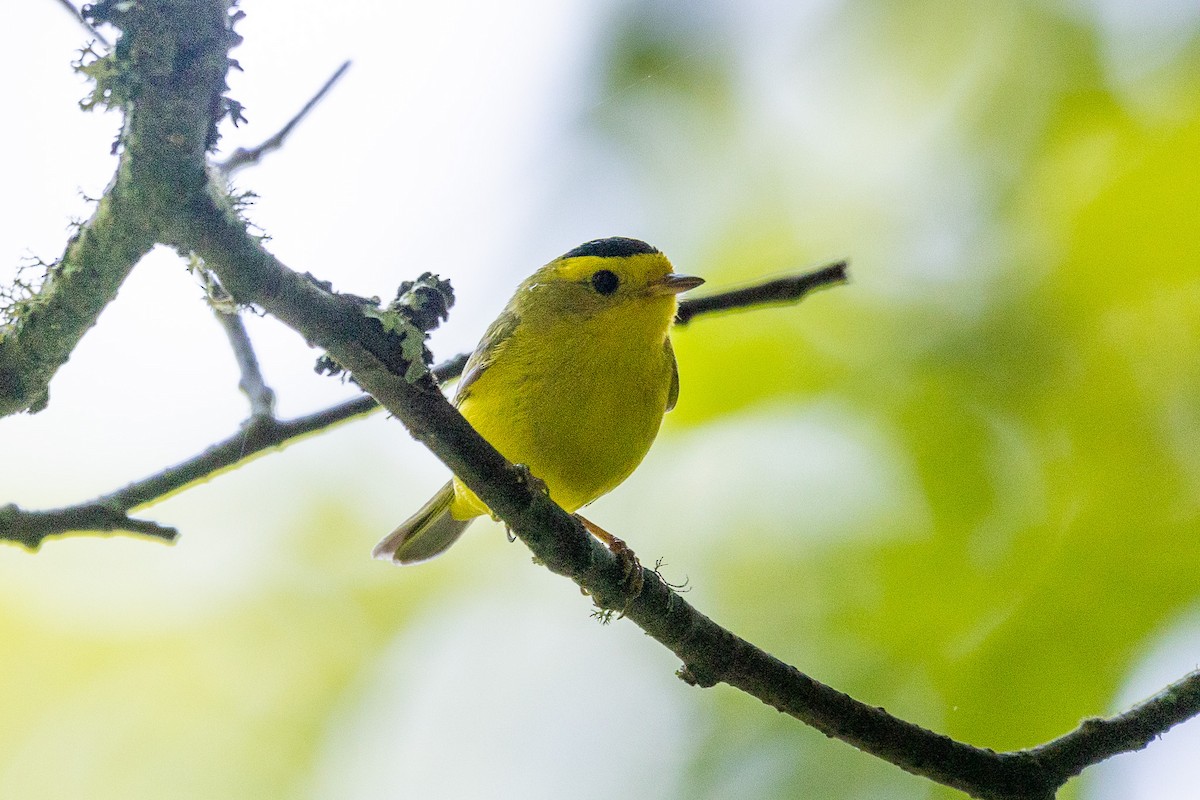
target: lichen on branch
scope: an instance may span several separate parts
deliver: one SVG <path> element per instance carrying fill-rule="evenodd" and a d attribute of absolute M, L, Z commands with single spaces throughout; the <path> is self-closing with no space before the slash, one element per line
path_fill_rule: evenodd
<path fill-rule="evenodd" d="M 138 2 L 104 0 L 83 10 L 91 24 L 113 23 L 123 31 L 111 52 L 102 56 L 86 51 L 77 68 L 93 79 L 95 86 L 83 105 L 88 108 L 111 108 L 125 112 L 125 122 L 113 151 L 121 153 L 116 172 L 90 220 L 81 226 L 34 293 L 16 291 L 19 301 L 8 306 L 8 320 L 0 330 L 0 416 L 27 410 L 35 412 L 47 405 L 50 381 L 114 297 L 137 262 L 157 243 L 172 243 L 178 239 L 181 206 L 192 192 L 207 188 L 210 180 L 206 155 L 216 145 L 219 123 L 225 118 L 241 119 L 241 107 L 226 96 L 228 70 L 236 65 L 228 53 L 241 39 L 232 29 L 241 13 L 227 0 L 145 0 Z"/>
<path fill-rule="evenodd" d="M 403 374 L 407 383 L 414 383 L 430 375 L 433 356 L 427 345 L 429 333 L 445 321 L 454 302 L 454 292 L 450 281 L 426 271 L 414 281 L 405 281 L 398 287 L 396 298 L 385 307 L 380 306 L 378 298 L 361 298 L 345 295 L 355 302 L 360 312 L 366 317 L 377 320 L 397 353 L 406 365 Z M 345 370 L 329 356 L 325 355 L 317 359 L 316 372 L 331 375 L 341 375 Z M 322 286 L 329 290 L 328 283 Z"/>
<path fill-rule="evenodd" d="M 220 118 L 241 110 L 227 103 L 224 94 L 236 13 L 230 0 L 107 0 L 87 10 L 91 19 L 116 23 L 123 31 L 96 97 L 126 112 L 117 179 L 20 317 L 0 334 L 0 410 L 44 400 L 46 382 L 111 297 L 137 258 L 156 242 L 202 257 L 237 302 L 255 304 L 328 352 L 514 530 L 547 568 L 570 577 L 603 607 L 617 608 L 682 660 L 685 676 L 698 685 L 729 684 L 802 721 L 907 770 L 983 798 L 1049 800 L 1064 782 L 1087 766 L 1119 752 L 1140 748 L 1171 726 L 1200 712 L 1200 673 L 1195 673 L 1128 713 L 1109 720 L 1094 720 L 1042 748 L 1004 753 L 974 747 L 918 727 L 820 683 L 717 625 L 683 600 L 655 572 L 643 570 L 642 589 L 630 596 L 627 568 L 544 493 L 531 490 L 526 476 L 479 436 L 444 397 L 428 371 L 427 333 L 444 317 L 454 297 L 447 284 L 431 274 L 405 288 L 390 306 L 333 293 L 328 285 L 288 269 L 251 236 L 224 188 L 216 184 L 207 160 Z M 170 530 L 128 517 L 125 512 L 172 484 L 181 486 L 212 466 L 191 461 L 173 472 L 63 514 L 23 512 L 14 506 L 0 507 L 0 536 L 8 525 L 13 539 L 31 548 L 65 524 L 89 524 L 99 530 L 126 529 L 169 538 Z M 693 313 L 739 308 L 768 300 L 794 300 L 815 286 L 774 284 L 768 291 L 761 286 L 696 301 Z M 820 286 L 839 281 L 844 276 L 836 270 L 824 274 Z M 27 383 L 10 392 L 12 375 Z M 278 426 L 268 417 L 259 431 Z"/>

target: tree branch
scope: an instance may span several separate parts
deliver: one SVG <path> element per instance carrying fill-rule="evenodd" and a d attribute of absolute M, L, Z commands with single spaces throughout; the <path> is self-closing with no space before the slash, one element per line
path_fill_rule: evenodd
<path fill-rule="evenodd" d="M 359 304 L 280 264 L 246 229 L 231 199 L 206 177 L 203 151 L 209 142 L 195 126 L 174 127 L 165 147 L 146 146 L 133 161 L 144 203 L 139 207 L 148 228 L 175 247 L 198 254 L 239 302 L 256 304 L 320 347 L 426 445 L 512 529 L 548 568 L 577 582 L 602 608 L 617 609 L 682 659 L 681 678 L 701 687 L 725 682 L 814 727 L 912 772 L 983 798 L 999 800 L 1049 800 L 1066 780 L 1095 760 L 1144 745 L 1151 737 L 1200 710 L 1200 694 L 1192 675 L 1150 701 L 1112 720 L 1087 722 L 1077 731 L 1036 749 L 1001 754 L 964 744 L 891 716 L 820 683 L 729 632 L 691 607 L 652 571 L 642 568 L 643 588 L 633 593 L 621 562 L 529 480 L 527 471 L 513 466 L 475 432 L 423 371 L 410 381 L 403 378 L 411 366 L 376 318 L 363 315 Z M 231 46 L 232 37 L 221 38 L 229 9 L 227 0 L 162 0 L 153 4 L 105 4 L 132 41 L 145 34 L 145 45 L 133 51 L 148 54 L 162 49 L 195 54 L 195 60 L 173 66 L 185 69 L 198 62 L 207 62 L 198 85 L 171 75 L 152 74 L 155 89 L 127 107 L 127 131 L 150 125 L 142 118 L 172 120 L 188 104 L 214 110 L 195 99 L 219 97 L 224 75 L 209 68 L 225 56 L 215 48 Z M 737 307 L 741 301 L 728 300 L 722 307 Z"/>
<path fill-rule="evenodd" d="M 111 48 L 111 43 L 83 17 L 73 3 L 69 0 L 56 0 L 57 4 L 64 9 L 92 36 L 99 42 L 107 48 Z"/>
<path fill-rule="evenodd" d="M 36 412 L 47 406 L 49 382 L 108 304 L 116 297 L 117 291 L 138 260 L 154 245 L 154 237 L 139 224 L 139 210 L 131 192 L 128 161 L 123 157 L 116 182 L 101 199 L 91 219 L 80 228 L 68 244 L 62 257 L 47 269 L 45 280 L 33 296 L 13 301 L 0 315 L 6 322 L 0 330 L 0 417 L 26 410 Z"/>
<path fill-rule="evenodd" d="M 66 534 L 117 530 L 154 535 L 158 535 L 143 526 L 154 526 L 175 536 L 174 528 L 127 519 L 124 515 L 138 508 L 147 506 L 229 470 L 269 450 L 282 448 L 306 436 L 329 429 L 340 423 L 375 411 L 380 406 L 369 394 L 288 421 L 279 421 L 269 417 L 250 417 L 240 431 L 191 458 L 110 493 L 79 504 L 47 511 L 23 511 L 15 505 L 0 506 L 0 539 L 16 542 L 36 551 L 45 539 Z M 467 357 L 462 354 L 435 367 L 433 373 L 440 381 L 448 381 L 460 375 Z M 117 519 L 123 524 L 111 524 Z"/>
<path fill-rule="evenodd" d="M 714 312 L 755 307 L 765 305 L 797 302 L 816 290 L 847 282 L 848 261 L 842 260 L 810 272 L 792 275 L 734 290 L 730 290 L 708 296 L 690 297 L 680 302 L 676 318 L 676 325 L 685 325 L 695 316 Z"/>
<path fill-rule="evenodd" d="M 281 148 L 293 130 L 317 105 L 341 78 L 351 65 L 351 60 L 344 61 L 310 100 L 277 132 L 254 148 L 237 148 L 225 161 L 217 163 L 217 169 L 224 175 L 228 177 L 244 168 L 257 164 L 267 154 Z"/>
<path fill-rule="evenodd" d="M 34 295 L 11 304 L 5 311 L 6 323 L 0 333 L 0 417 L 24 410 L 39 411 L 48 403 L 48 383 L 111 300 L 137 261 L 156 243 L 173 240 L 166 226 L 175 217 L 172 208 L 181 194 L 209 185 L 205 154 L 215 143 L 217 121 L 235 108 L 222 97 L 229 63 L 227 49 L 234 43 L 227 4 L 215 1 L 166 0 L 152 13 L 142 14 L 137 5 L 102 1 L 88 7 L 92 21 L 114 21 L 124 26 L 126 35 L 151 38 L 160 34 L 154 27 L 158 13 L 190 15 L 192 24 L 171 32 L 178 36 L 173 52 L 190 54 L 167 65 L 158 48 L 118 50 L 80 68 L 97 82 L 85 106 L 154 108 L 154 114 L 128 114 L 120 141 L 122 150 L 115 177 L 90 219 L 70 241 L 62 258 L 48 269 L 44 283 Z M 162 170 L 159 175 L 148 175 L 146 170 Z"/>
<path fill-rule="evenodd" d="M 246 396 L 250 404 L 250 415 L 252 420 L 274 419 L 275 392 L 265 383 L 252 343 L 238 310 L 228 311 L 212 306 L 215 317 L 225 332 L 232 348 L 239 368 L 240 377 L 238 387 Z"/>
<path fill-rule="evenodd" d="M 1079 728 L 1057 739 L 1024 752 L 1035 761 L 1052 765 L 1064 780 L 1079 774 L 1087 767 L 1122 753 L 1141 750 L 1168 730 L 1200 713 L 1200 669 L 1190 673 L 1147 700 L 1114 717 L 1089 719 L 1082 722 Z"/>
<path fill-rule="evenodd" d="M 380 406 L 369 396 L 344 402 L 290 421 L 276 422 L 273 413 L 274 393 L 265 385 L 241 318 L 214 307 L 214 312 L 230 339 L 242 374 L 238 385 L 251 401 L 251 415 L 239 431 L 195 456 L 134 483 L 121 490 L 78 504 L 50 511 L 24 511 L 10 505 L 8 517 L 0 520 L 0 540 L 18 541 L 33 551 L 47 538 L 66 534 L 116 530 L 109 519 L 86 515 L 84 510 L 102 506 L 126 512 L 151 504 L 193 484 L 207 480 L 261 454 L 265 450 L 282 448 L 296 439 L 329 428 L 345 420 L 372 412 Z M 680 304 L 680 316 L 686 321 L 718 311 L 801 299 L 814 288 L 845 280 L 846 262 L 838 262 L 816 270 L 705 297 L 684 299 Z M 448 382 L 460 376 L 469 354 L 462 353 L 433 368 L 438 383 Z M 125 525 L 120 530 L 142 532 Z"/>
<path fill-rule="evenodd" d="M 98 532 L 110 532 L 125 531 L 171 541 L 177 536 L 177 530 L 151 521 L 131 518 L 122 510 L 104 505 L 98 501 L 62 509 L 47 511 L 23 511 L 13 504 L 0 507 L 0 539 L 11 540 L 31 550 L 36 550 L 46 537 L 60 533 L 65 530 L 88 530 Z"/>
<path fill-rule="evenodd" d="M 238 432 L 193 457 L 114 492 L 82 503 L 49 511 L 23 511 L 12 504 L 6 518 L 0 518 L 0 540 L 16 541 L 35 551 L 46 538 L 74 533 L 119 530 L 143 532 L 127 525 L 114 527 L 108 518 L 88 516 L 85 510 L 104 506 L 124 513 L 152 504 L 191 485 L 199 483 L 231 469 L 269 449 L 280 449 L 297 439 L 331 427 L 345 420 L 372 412 L 380 406 L 369 394 L 289 421 L 275 421 L 273 414 L 273 392 L 265 385 L 240 318 L 214 307 L 214 313 L 225 328 L 234 348 L 242 375 L 239 386 L 251 400 L 251 415 Z M 814 288 L 845 280 L 845 262 L 838 262 L 808 273 L 803 273 L 705 297 L 684 299 L 680 304 L 680 313 L 687 320 L 718 311 L 801 299 Z M 432 372 L 439 383 L 446 383 L 460 376 L 469 354 L 462 353 L 436 366 Z"/>
<path fill-rule="evenodd" d="M 135 509 L 161 500 L 190 485 L 204 481 L 269 449 L 280 447 L 313 432 L 327 429 L 341 422 L 374 410 L 379 406 L 372 398 L 364 396 L 294 420 L 280 422 L 268 417 L 251 417 L 240 432 L 208 448 L 202 453 L 111 493 L 76 505 L 48 511 L 22 511 L 14 505 L 5 506 L 6 515 L 0 515 L 0 540 L 15 541 L 35 551 L 46 538 L 73 532 L 122 531 L 145 533 L 149 531 L 126 524 L 113 524 L 113 520 L 128 521 L 124 515 Z M 175 529 L 162 527 L 172 533 L 167 538 L 175 538 Z M 100 514 L 94 509 L 104 509 L 108 515 Z"/>

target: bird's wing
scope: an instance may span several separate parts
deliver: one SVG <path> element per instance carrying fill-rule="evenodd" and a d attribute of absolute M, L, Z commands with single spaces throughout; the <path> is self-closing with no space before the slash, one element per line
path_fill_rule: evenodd
<path fill-rule="evenodd" d="M 505 348 L 519 322 L 519 317 L 507 308 L 489 327 L 465 365 L 455 396 L 455 405 L 459 404 L 467 397 L 470 388 Z"/>
<path fill-rule="evenodd" d="M 665 348 L 667 356 L 671 366 L 671 380 L 667 400 L 666 411 L 671 411 L 675 406 L 679 397 L 680 385 L 678 367 L 669 336 L 665 341 Z"/>

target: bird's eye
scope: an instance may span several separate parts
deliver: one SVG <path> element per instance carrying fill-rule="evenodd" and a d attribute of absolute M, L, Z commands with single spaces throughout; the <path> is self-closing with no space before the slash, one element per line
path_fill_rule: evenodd
<path fill-rule="evenodd" d="M 592 287 L 600 294 L 605 295 L 611 295 L 617 290 L 620 281 L 618 276 L 613 272 L 605 268 L 594 273 L 591 278 Z"/>

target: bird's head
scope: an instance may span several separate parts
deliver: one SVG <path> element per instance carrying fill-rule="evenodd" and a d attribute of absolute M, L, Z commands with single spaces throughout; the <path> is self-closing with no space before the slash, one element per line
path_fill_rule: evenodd
<path fill-rule="evenodd" d="M 677 294 L 702 284 L 701 278 L 675 273 L 669 260 L 656 248 L 640 240 L 622 237 L 612 237 L 590 241 L 573 249 L 541 268 L 525 282 L 520 293 L 528 299 L 527 305 L 561 316 L 575 314 L 587 319 L 611 311 L 615 313 L 638 314 L 662 317 L 667 325 L 675 312 Z"/>

